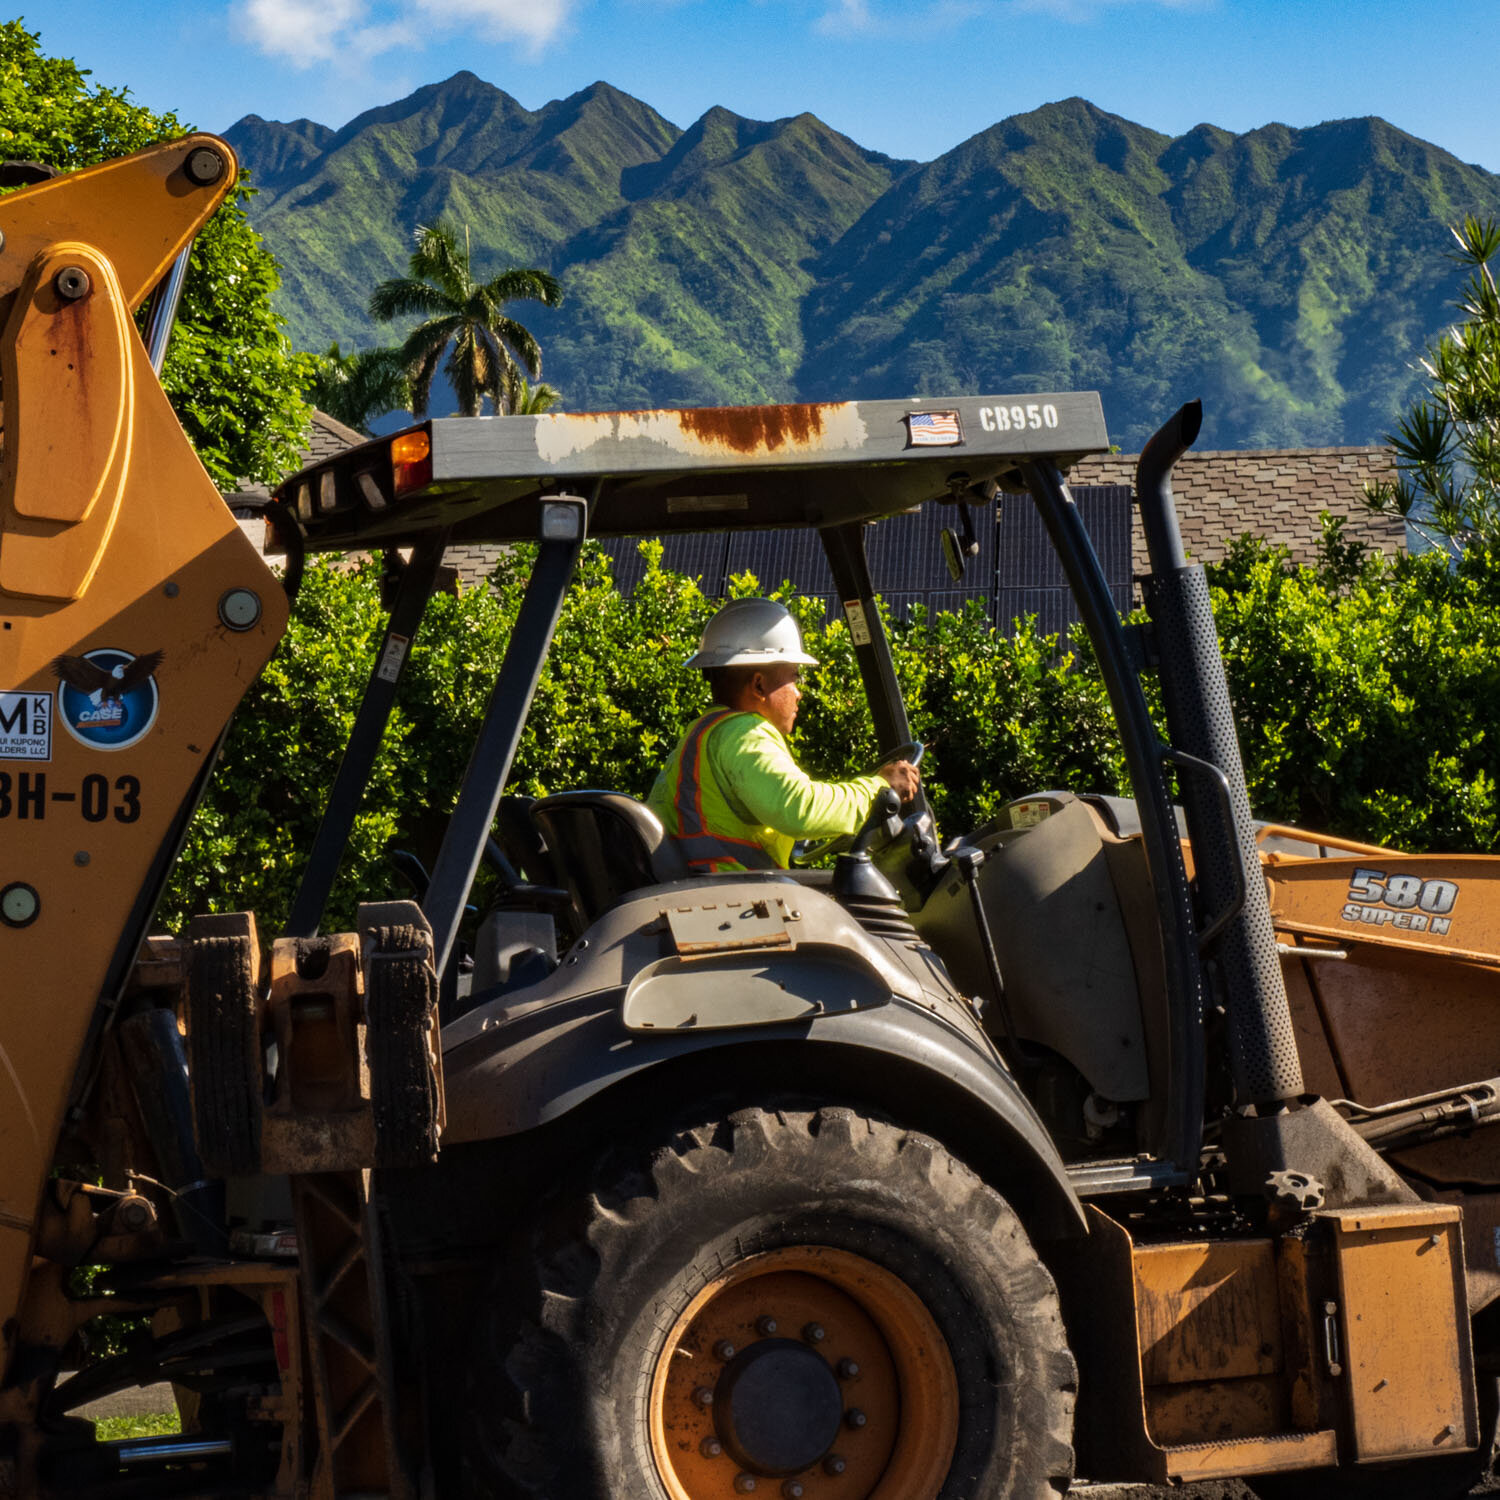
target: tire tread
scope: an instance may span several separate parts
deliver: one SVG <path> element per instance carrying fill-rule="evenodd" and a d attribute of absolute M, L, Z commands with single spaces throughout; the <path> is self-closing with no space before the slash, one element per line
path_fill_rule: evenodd
<path fill-rule="evenodd" d="M 1018 1405 L 1010 1472 L 996 1496 L 1041 1500 L 1066 1492 L 1073 1470 L 1071 1433 L 1078 1372 L 1068 1348 L 1056 1289 L 1009 1205 L 934 1139 L 842 1105 L 803 1110 L 770 1103 L 671 1131 L 643 1168 L 627 1147 L 612 1149 L 597 1170 L 590 1188 L 541 1220 L 523 1265 L 507 1268 L 474 1365 L 486 1372 L 488 1406 L 497 1420 L 474 1423 L 479 1439 L 467 1458 L 473 1495 L 616 1500 L 615 1477 L 627 1473 L 629 1438 L 598 1417 L 606 1382 L 588 1363 L 586 1349 L 608 1309 L 595 1303 L 595 1290 L 622 1285 L 648 1265 L 653 1234 L 684 1233 L 692 1202 L 743 1194 L 747 1184 L 805 1181 L 810 1192 L 820 1180 L 834 1193 L 853 1178 L 866 1178 L 911 1200 L 911 1208 L 940 1223 L 951 1244 L 978 1246 L 1014 1326 L 1029 1344 L 1027 1369 L 1014 1371 L 1002 1387 Z M 734 1235 L 731 1255 L 700 1256 L 696 1270 L 706 1279 L 757 1248 L 758 1232 Z M 989 1500 L 957 1461 L 941 1500 Z M 533 1278 L 538 1315 L 527 1320 L 505 1310 L 516 1301 L 516 1272 Z M 657 1337 L 673 1324 L 680 1301 L 658 1296 L 644 1319 Z M 559 1452 L 548 1438 L 568 1433 L 568 1451 Z M 649 1500 L 633 1489 L 628 1500 Z"/>

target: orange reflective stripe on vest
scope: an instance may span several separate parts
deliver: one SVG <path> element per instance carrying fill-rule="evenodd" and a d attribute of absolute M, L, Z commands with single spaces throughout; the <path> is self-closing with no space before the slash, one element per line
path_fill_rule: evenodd
<path fill-rule="evenodd" d="M 706 865 L 711 872 L 724 864 L 735 864 L 754 869 L 778 869 L 776 862 L 759 844 L 714 833 L 706 829 L 702 805 L 702 763 L 705 737 L 710 730 L 739 711 L 722 709 L 703 715 L 689 730 L 680 749 L 677 770 L 677 786 L 673 800 L 678 826 L 675 839 L 690 866 Z"/>

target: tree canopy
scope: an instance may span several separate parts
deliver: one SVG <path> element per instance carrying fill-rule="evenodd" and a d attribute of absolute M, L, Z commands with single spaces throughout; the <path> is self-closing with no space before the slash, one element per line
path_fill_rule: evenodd
<path fill-rule="evenodd" d="M 564 393 L 546 382 L 529 383 L 525 376 L 518 373 L 516 379 L 506 393 L 506 408 L 509 413 L 519 415 L 534 415 L 544 413 L 560 403 Z"/>
<path fill-rule="evenodd" d="M 532 268 L 510 268 L 483 282 L 475 280 L 467 231 L 443 220 L 418 228 L 416 248 L 410 258 L 408 277 L 388 279 L 377 287 L 370 300 L 370 315 L 382 321 L 415 315 L 425 318 L 406 338 L 401 350 L 411 384 L 415 415 L 426 414 L 432 379 L 445 352 L 449 351 L 445 367 L 464 415 L 478 416 L 487 395 L 499 411 L 508 411 L 510 399 L 517 393 L 521 365 L 533 379 L 541 375 L 541 349 L 531 332 L 505 312 L 507 302 L 532 299 L 553 308 L 562 300 L 561 284 L 547 272 Z"/>
<path fill-rule="evenodd" d="M 409 409 L 413 399 L 400 349 L 377 347 L 344 354 L 336 341 L 317 360 L 317 373 L 310 391 L 311 398 L 319 409 L 351 427 L 370 435 L 369 421 L 388 412 Z"/>
<path fill-rule="evenodd" d="M 1500 292 L 1488 263 L 1500 253 L 1500 225 L 1470 216 L 1452 233 L 1458 247 L 1452 257 L 1469 272 L 1456 307 L 1464 316 L 1433 345 L 1420 363 L 1429 387 L 1386 438 L 1396 457 L 1397 479 L 1367 486 L 1367 497 L 1373 508 L 1411 521 L 1416 527 L 1461 549 L 1476 548 L 1500 555 Z"/>
<path fill-rule="evenodd" d="M 311 358 L 293 353 L 271 302 L 279 281 L 276 263 L 246 219 L 243 204 L 254 190 L 243 180 L 200 235 L 193 251 L 176 328 L 162 376 L 163 385 L 201 460 L 217 484 L 227 489 L 242 480 L 272 481 L 296 467 L 310 412 L 303 394 L 315 371 Z M 127 90 L 89 84 L 89 73 L 69 59 L 45 56 L 37 37 L 19 21 L 0 22 L 0 158 L 38 161 L 61 171 L 71 171 L 188 133 L 193 128 L 170 112 L 156 113 L 135 102 Z"/>

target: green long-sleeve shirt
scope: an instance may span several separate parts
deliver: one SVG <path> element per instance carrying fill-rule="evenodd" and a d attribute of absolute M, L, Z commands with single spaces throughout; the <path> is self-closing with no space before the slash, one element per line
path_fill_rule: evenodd
<path fill-rule="evenodd" d="M 703 820 L 707 832 L 729 839 L 756 843 L 781 867 L 786 868 L 796 839 L 829 837 L 858 831 L 876 794 L 887 784 L 879 775 L 866 775 L 842 782 L 818 782 L 797 767 L 783 734 L 770 722 L 754 713 L 741 711 L 717 723 L 704 734 L 700 749 L 699 774 Z M 680 744 L 655 782 L 647 802 L 671 835 L 681 833 L 677 802 L 683 748 Z"/>

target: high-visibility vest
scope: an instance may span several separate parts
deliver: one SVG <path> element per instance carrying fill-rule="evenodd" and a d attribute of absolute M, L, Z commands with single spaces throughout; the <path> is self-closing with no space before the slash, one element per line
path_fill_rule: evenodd
<path fill-rule="evenodd" d="M 690 727 L 667 769 L 672 806 L 678 823 L 674 838 L 691 867 L 712 872 L 729 867 L 771 870 L 781 868 L 761 844 L 748 836 L 752 826 L 739 822 L 734 830 L 708 827 L 703 808 L 704 749 L 707 736 L 717 726 L 741 711 L 717 708 L 700 717 Z"/>

